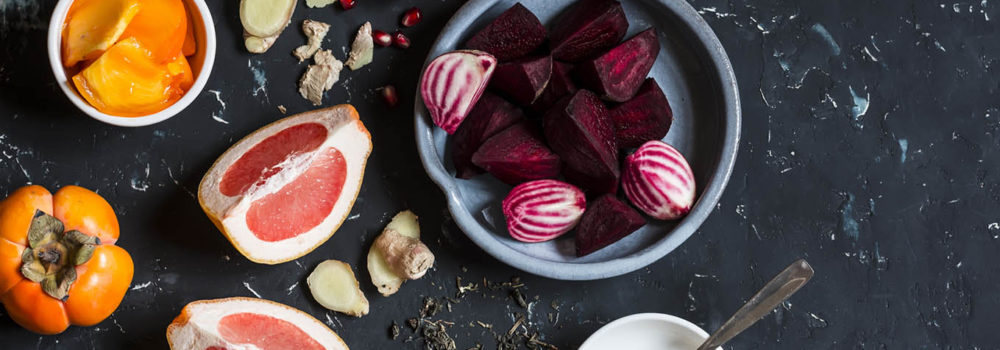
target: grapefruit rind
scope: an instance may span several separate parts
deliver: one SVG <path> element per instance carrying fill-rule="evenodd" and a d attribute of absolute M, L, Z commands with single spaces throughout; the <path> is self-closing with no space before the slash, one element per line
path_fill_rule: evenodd
<path fill-rule="evenodd" d="M 206 174 L 199 185 L 198 198 L 203 211 L 240 253 L 252 261 L 264 264 L 276 264 L 294 260 L 312 251 L 330 238 L 347 218 L 361 188 L 366 163 L 372 148 L 371 136 L 361 121 L 356 109 L 352 105 L 343 104 L 298 114 L 276 121 L 243 138 L 223 153 Z M 331 147 L 335 148 L 343 154 L 347 168 L 347 177 L 336 203 L 328 216 L 318 225 L 303 233 L 291 238 L 275 242 L 269 242 L 259 239 L 247 226 L 246 213 L 253 202 L 295 180 L 296 176 L 272 175 L 263 185 L 236 196 L 227 196 L 220 191 L 220 184 L 229 168 L 248 150 L 269 137 L 290 127 L 305 123 L 318 123 L 327 127 L 329 131 L 327 138 L 314 154 Z M 282 173 L 295 174 L 310 162 L 306 159 L 289 161 L 291 167 Z M 297 157 L 310 157 L 304 154 Z"/>
<path fill-rule="evenodd" d="M 229 349 L 242 349 L 241 344 L 228 344 L 219 333 L 219 321 L 226 316 L 239 313 L 254 313 L 266 315 L 293 323 L 328 350 L 350 350 L 339 336 L 320 321 L 305 312 L 283 304 L 263 299 L 240 297 L 232 297 L 223 299 L 203 300 L 192 302 L 185 306 L 180 313 L 168 327 L 166 334 L 169 347 L 174 350 L 201 349 L 223 346 Z M 255 348 L 247 344 L 246 348 Z"/>

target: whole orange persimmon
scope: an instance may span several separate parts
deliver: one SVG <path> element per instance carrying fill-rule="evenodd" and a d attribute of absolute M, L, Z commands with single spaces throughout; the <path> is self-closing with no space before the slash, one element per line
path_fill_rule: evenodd
<path fill-rule="evenodd" d="M 12 319 L 26 329 L 41 334 L 55 334 L 63 332 L 69 325 L 92 326 L 107 318 L 118 307 L 131 283 L 134 267 L 130 255 L 122 248 L 115 245 L 119 235 L 119 227 L 116 215 L 107 201 L 98 194 L 79 186 L 65 186 L 53 195 L 42 186 L 33 185 L 18 189 L 0 203 L 0 299 Z"/>

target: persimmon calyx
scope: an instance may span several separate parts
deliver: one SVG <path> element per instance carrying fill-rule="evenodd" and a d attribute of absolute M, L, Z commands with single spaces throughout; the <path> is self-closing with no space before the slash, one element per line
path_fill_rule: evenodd
<path fill-rule="evenodd" d="M 77 277 L 75 267 L 83 264 L 90 260 L 96 247 L 100 242 L 99 238 L 87 235 L 75 229 L 64 233 L 64 224 L 58 219 L 41 211 L 37 210 L 28 230 L 28 239 L 29 247 L 23 251 L 21 272 L 24 277 L 36 283 L 40 283 L 44 292 L 55 299 L 64 300 L 68 297 L 68 290 Z"/>

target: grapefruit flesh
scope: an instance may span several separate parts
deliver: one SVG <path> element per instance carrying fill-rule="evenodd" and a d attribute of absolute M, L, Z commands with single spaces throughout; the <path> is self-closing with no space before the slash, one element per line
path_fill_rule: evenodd
<path fill-rule="evenodd" d="M 238 313 L 225 316 L 219 322 L 218 327 L 221 337 L 230 343 L 241 344 L 252 344 L 262 349 L 273 350 L 324 350 L 323 346 L 293 323 L 269 316 L 255 313 Z"/>
<path fill-rule="evenodd" d="M 326 138 L 328 133 L 326 127 L 318 123 L 305 123 L 293 126 L 263 140 L 248 151 L 227 170 L 219 187 L 221 193 L 228 196 L 234 196 L 241 195 L 253 185 L 263 185 L 266 180 L 283 169 L 278 165 L 293 155 L 310 152 L 318 148 Z"/>
<path fill-rule="evenodd" d="M 347 166 L 343 154 L 335 148 L 331 147 L 319 153 L 307 170 L 294 180 L 275 192 L 252 203 L 246 217 L 248 227 L 260 240 L 274 242 L 292 238 L 317 226 L 329 215 L 341 193 L 346 178 Z"/>
<path fill-rule="evenodd" d="M 371 137 L 352 105 L 339 105 L 290 116 L 263 127 L 239 141 L 221 155 L 202 180 L 197 197 L 205 213 L 241 254 L 258 263 L 275 264 L 293 260 L 312 251 L 331 237 L 349 215 L 360 190 L 368 157 L 372 148 Z"/>

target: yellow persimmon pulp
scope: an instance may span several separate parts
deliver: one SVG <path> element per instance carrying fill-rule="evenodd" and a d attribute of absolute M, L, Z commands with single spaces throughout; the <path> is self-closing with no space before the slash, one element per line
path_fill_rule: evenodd
<path fill-rule="evenodd" d="M 159 63 L 153 57 L 151 52 L 140 44 L 135 38 L 129 37 L 118 42 L 72 79 L 78 91 L 89 103 L 100 111 L 112 115 L 130 117 L 148 115 L 159 111 L 180 99 L 184 92 L 182 79 L 176 82 L 175 76 L 191 76 L 190 68 L 185 60 L 182 67 L 173 69 L 176 73 L 171 75 L 171 70 L 168 66 L 175 63 Z"/>
<path fill-rule="evenodd" d="M 116 42 L 139 11 L 141 7 L 138 0 L 77 0 L 71 7 L 64 27 L 62 44 L 64 66 L 73 67 L 79 62 L 96 58 Z"/>
<path fill-rule="evenodd" d="M 159 112 L 179 100 L 194 83 L 194 74 L 186 56 L 195 54 L 196 46 L 191 18 L 183 0 L 76 0 L 71 6 L 65 21 L 62 36 L 62 56 L 66 70 L 78 92 L 87 102 L 102 113 L 124 117 L 140 117 Z"/>

